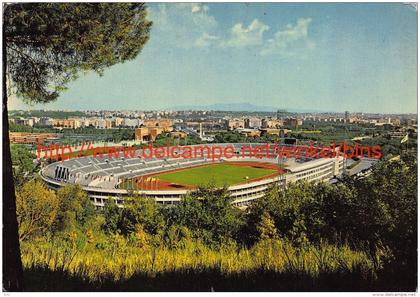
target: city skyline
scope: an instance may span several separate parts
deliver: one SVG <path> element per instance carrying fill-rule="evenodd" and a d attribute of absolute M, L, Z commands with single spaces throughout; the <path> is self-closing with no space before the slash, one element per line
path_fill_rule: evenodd
<path fill-rule="evenodd" d="M 234 104 L 251 103 L 258 106 L 269 106 L 293 110 L 312 110 L 338 112 L 393 113 L 417 113 L 417 12 L 411 5 L 397 4 L 234 4 L 168 4 L 148 3 L 150 18 L 154 23 L 150 39 L 142 53 L 135 60 L 106 69 L 103 77 L 93 74 L 82 75 L 78 80 L 69 84 L 69 89 L 54 103 L 29 107 L 15 98 L 11 98 L 10 109 L 133 110 L 148 110 L 171 109 L 177 106 L 199 106 L 226 103 Z"/>

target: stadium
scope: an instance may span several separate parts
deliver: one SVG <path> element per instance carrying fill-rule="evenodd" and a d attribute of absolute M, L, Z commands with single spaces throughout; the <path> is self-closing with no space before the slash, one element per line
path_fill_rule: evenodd
<path fill-rule="evenodd" d="M 96 208 L 103 208 L 107 199 L 113 198 L 119 207 L 123 207 L 124 198 L 136 194 L 153 199 L 158 203 L 165 205 L 173 205 L 179 203 L 182 198 L 189 193 L 203 186 L 226 187 L 229 194 L 232 198 L 233 204 L 239 207 L 246 207 L 254 200 L 263 197 L 267 190 L 274 185 L 284 186 L 288 183 L 303 180 L 314 182 L 324 181 L 331 182 L 342 174 L 344 163 L 343 157 L 313 159 L 302 157 L 297 158 L 293 157 L 285 158 L 280 156 L 274 148 L 274 144 L 246 143 L 211 144 L 222 148 L 233 147 L 233 158 L 222 157 L 215 159 L 200 155 L 193 158 L 184 158 L 180 155 L 162 158 L 141 158 L 139 150 L 132 158 L 123 157 L 123 154 L 106 154 L 101 157 L 86 156 L 53 163 L 42 168 L 40 175 L 42 179 L 49 188 L 56 190 L 66 185 L 73 184 L 79 184 L 89 195 Z M 265 146 L 270 153 L 266 155 L 256 156 L 249 153 L 244 155 L 243 147 L 255 148 Z"/>

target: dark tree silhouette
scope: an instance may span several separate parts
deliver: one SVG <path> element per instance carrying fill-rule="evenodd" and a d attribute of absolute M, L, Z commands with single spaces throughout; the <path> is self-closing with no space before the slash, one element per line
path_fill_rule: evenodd
<path fill-rule="evenodd" d="M 61 91 L 65 90 L 68 82 L 75 79 L 80 72 L 93 71 L 102 74 L 104 69 L 118 63 L 133 59 L 139 54 L 147 41 L 152 23 L 147 20 L 147 11 L 144 3 L 21 3 L 19 4 L 3 4 L 3 86 L 3 252 L 3 289 L 9 291 L 23 291 L 23 282 L 18 235 L 18 226 L 16 216 L 16 202 L 8 130 L 8 112 L 7 108 L 8 96 L 14 94 L 27 102 L 44 103 L 57 99 Z"/>

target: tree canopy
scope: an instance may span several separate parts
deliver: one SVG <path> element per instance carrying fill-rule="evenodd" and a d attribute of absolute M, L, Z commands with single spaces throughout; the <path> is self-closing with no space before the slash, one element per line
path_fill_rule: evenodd
<path fill-rule="evenodd" d="M 3 236 L 8 239 L 3 241 L 3 276 L 4 290 L 23 290 L 23 284 L 16 213 L 16 201 L 10 150 L 7 102 L 10 95 L 14 94 L 27 102 L 44 103 L 57 99 L 61 91 L 65 90 L 68 82 L 77 78 L 80 72 L 93 71 L 101 75 L 106 67 L 133 59 L 140 53 L 148 39 L 152 23 L 147 18 L 147 11 L 144 3 L 13 3 L 3 5 L 3 60 L 3 181 L 4 187 L 3 194 Z"/>
<path fill-rule="evenodd" d="M 187 196 L 176 205 L 160 206 L 153 199 L 135 196 L 124 198 L 124 208 L 119 208 L 113 198 L 108 199 L 103 212 L 85 213 L 81 203 L 88 200 L 86 195 L 79 187 L 69 186 L 49 195 L 49 199 L 54 202 L 55 218 L 48 217 L 44 211 L 46 201 L 27 189 L 44 190 L 32 182 L 18 190 L 19 219 L 21 223 L 21 234 L 31 232 L 22 242 L 25 268 L 43 267 L 41 263 L 50 263 L 48 255 L 53 252 L 67 270 L 83 278 L 104 280 L 104 274 L 113 279 L 106 284 L 112 286 L 116 279 L 119 286 L 124 282 L 143 286 L 145 275 L 150 274 L 153 280 L 160 274 L 166 275 L 162 286 L 153 287 L 161 289 L 171 284 L 183 283 L 187 271 L 200 280 L 210 277 L 213 283 L 220 275 L 226 276 L 235 271 L 233 278 L 243 283 L 248 283 L 243 275 L 250 275 L 254 289 L 254 280 L 260 276 L 265 280 L 257 288 L 264 288 L 283 283 L 290 289 L 289 285 L 300 279 L 298 288 L 309 283 L 318 287 L 322 282 L 318 275 L 326 275 L 327 287 L 331 288 L 331 279 L 335 280 L 338 290 L 344 290 L 347 284 L 351 284 L 350 291 L 366 284 L 370 290 L 415 290 L 417 283 L 417 162 L 415 154 L 403 154 L 398 161 L 382 160 L 376 165 L 371 175 L 365 178 L 347 177 L 338 184 L 297 182 L 289 184 L 285 187 L 274 187 L 244 211 L 237 210 L 225 189 L 203 188 Z M 50 226 L 58 226 L 63 215 L 74 218 L 72 228 L 55 228 L 52 233 Z M 21 197 L 26 197 L 34 206 L 29 211 L 20 205 Z M 44 232 L 29 229 L 33 218 L 42 218 L 34 226 L 43 228 Z M 66 260 L 69 253 L 76 255 L 77 261 Z M 263 271 L 272 273 L 271 277 L 261 276 Z M 206 277 L 197 277 L 204 270 Z"/>
<path fill-rule="evenodd" d="M 143 3 L 34 3 L 8 4 L 4 10 L 4 24 L 7 59 L 7 78 L 12 91 L 27 101 L 36 102 L 46 102 L 56 99 L 69 81 L 75 79 L 80 71 L 94 71 L 102 75 L 104 69 L 115 64 L 134 59 L 143 48 L 149 37 L 149 33 L 152 23 L 146 19 L 147 11 Z"/>
<path fill-rule="evenodd" d="M 20 186 L 25 181 L 25 177 L 32 175 L 30 174 L 34 169 L 34 165 L 33 160 L 37 157 L 32 153 L 28 149 L 21 145 L 11 145 L 11 153 L 13 165 L 13 174 L 15 186 Z"/>

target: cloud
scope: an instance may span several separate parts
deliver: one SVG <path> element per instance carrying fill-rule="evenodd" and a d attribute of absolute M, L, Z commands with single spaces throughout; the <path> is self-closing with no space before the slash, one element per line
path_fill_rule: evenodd
<path fill-rule="evenodd" d="M 193 5 L 191 9 L 191 10 L 192 13 L 196 13 L 200 11 L 201 9 L 202 8 L 198 5 Z"/>
<path fill-rule="evenodd" d="M 315 43 L 308 38 L 308 27 L 312 20 L 311 18 L 299 18 L 294 26 L 290 24 L 287 25 L 285 30 L 276 32 L 273 38 L 269 39 L 264 45 L 260 53 L 262 55 L 278 54 L 285 55 L 292 55 L 299 51 L 301 51 L 304 49 L 310 49 L 314 47 Z"/>
<path fill-rule="evenodd" d="M 204 12 L 207 13 L 208 11 L 208 6 L 200 4 L 201 3 L 192 3 L 191 10 L 192 13 Z"/>
<path fill-rule="evenodd" d="M 203 35 L 205 32 L 209 36 L 213 36 L 218 24 L 213 16 L 209 14 L 209 7 L 200 3 L 172 3 L 170 4 L 160 4 L 151 8 L 150 9 L 150 15 L 154 25 L 152 29 L 157 36 L 156 40 L 166 45 L 184 48 L 190 48 L 196 46 L 196 42 L 201 46 L 206 42 L 202 40 L 198 41 Z"/>
<path fill-rule="evenodd" d="M 282 30 L 275 33 L 269 40 L 266 36 L 271 27 L 256 18 L 249 25 L 242 23 L 237 23 L 228 30 L 223 32 L 214 16 L 212 15 L 208 6 L 201 3 L 174 3 L 168 4 L 162 3 L 150 7 L 150 14 L 153 24 L 151 38 L 155 40 L 163 47 L 175 47 L 187 49 L 196 48 L 204 49 L 210 47 L 222 49 L 253 47 L 262 55 L 271 55 L 275 54 L 284 56 L 297 55 L 305 52 L 309 49 L 314 47 L 315 43 L 308 38 L 308 30 L 311 22 L 311 18 L 299 18 L 294 25 L 289 24 Z"/>
<path fill-rule="evenodd" d="M 230 36 L 228 40 L 221 43 L 221 47 L 240 47 L 260 45 L 263 43 L 263 35 L 265 31 L 269 30 L 269 26 L 266 25 L 262 22 L 255 18 L 248 27 L 243 27 L 242 23 L 235 24 L 231 29 Z"/>
<path fill-rule="evenodd" d="M 201 48 L 209 46 L 219 39 L 220 38 L 214 35 L 211 35 L 205 32 L 195 41 L 194 45 Z"/>

